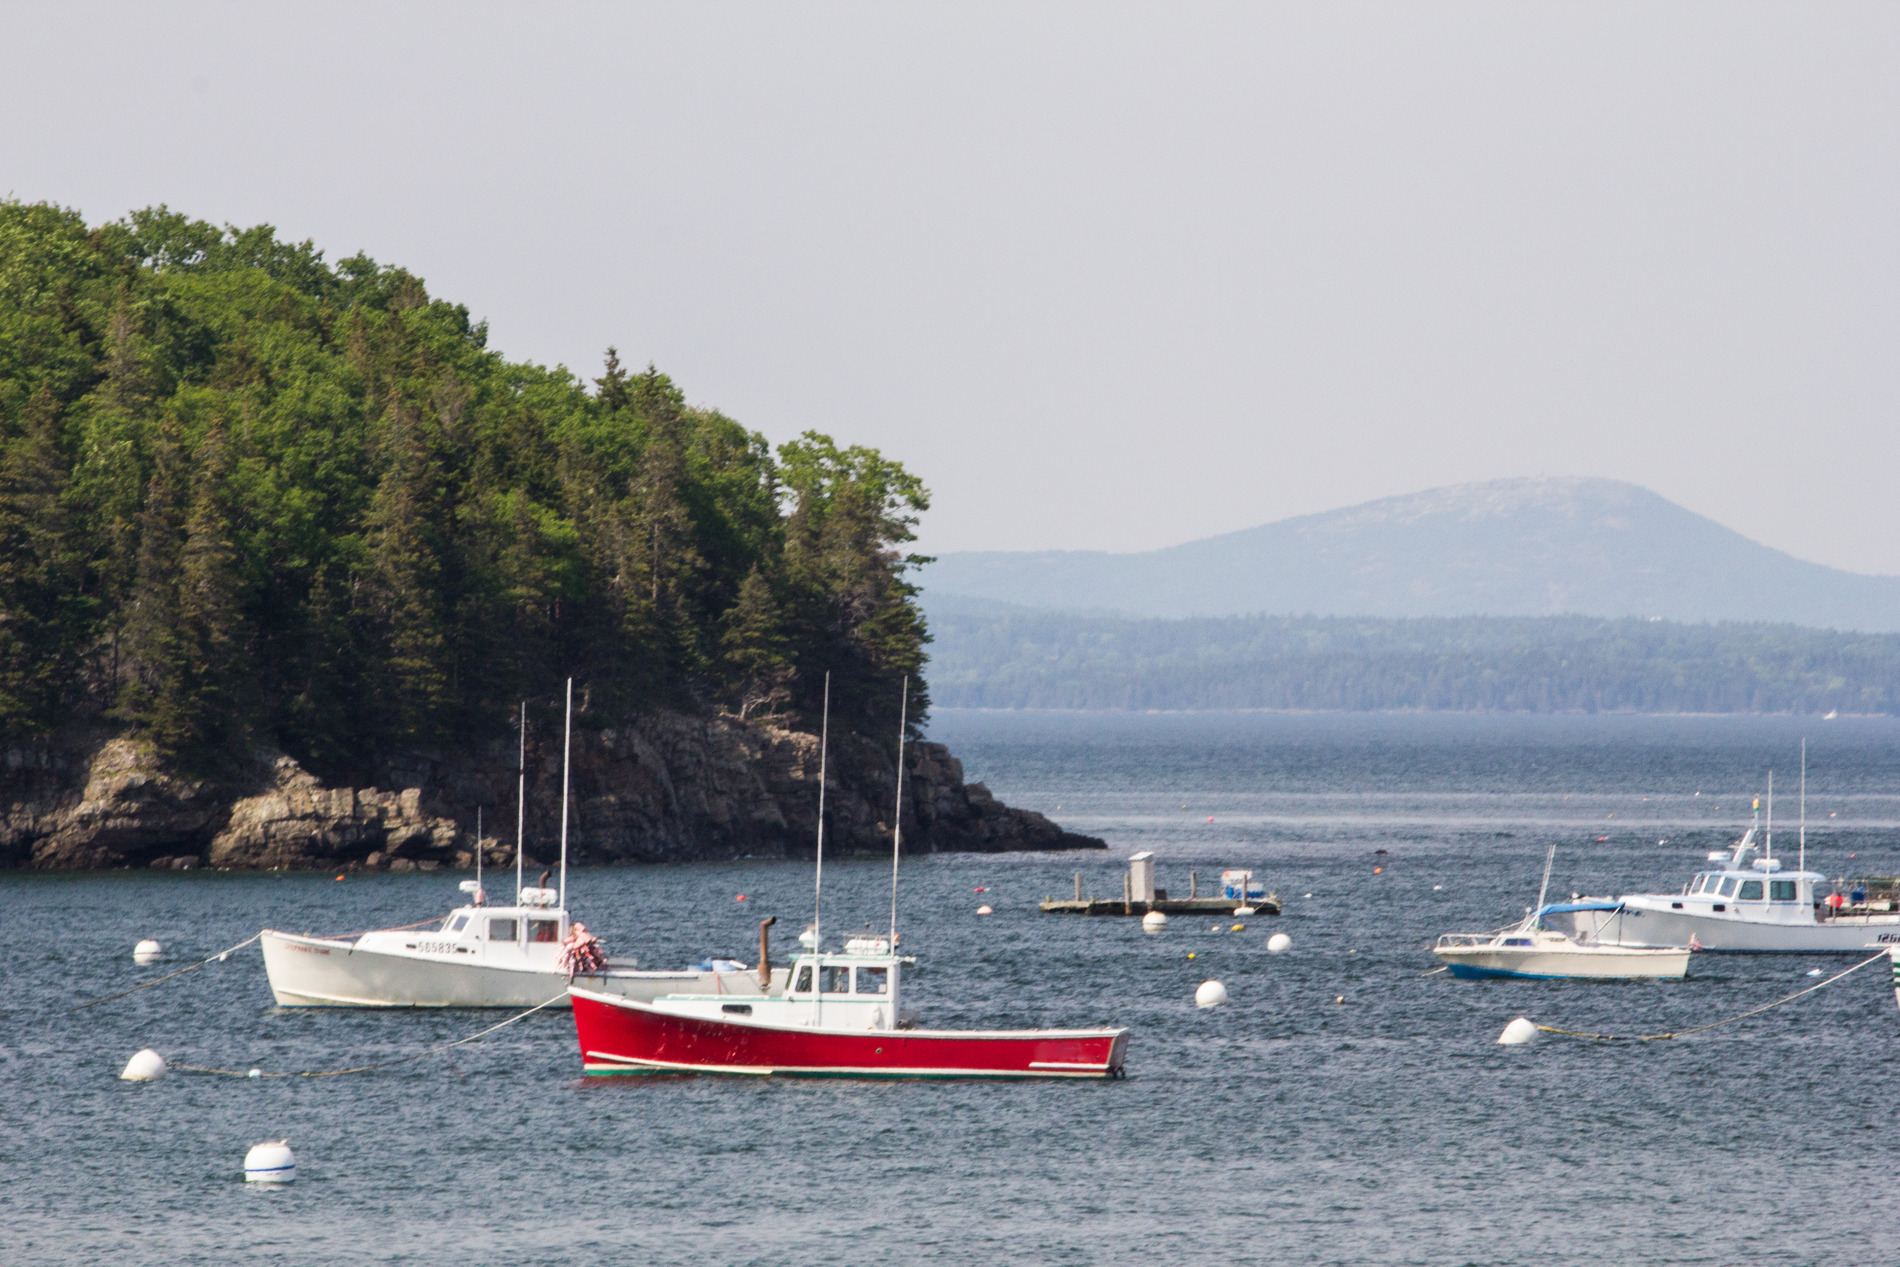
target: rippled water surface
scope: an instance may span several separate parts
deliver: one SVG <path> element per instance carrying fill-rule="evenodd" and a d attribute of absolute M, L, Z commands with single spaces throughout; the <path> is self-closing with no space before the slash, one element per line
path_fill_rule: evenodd
<path fill-rule="evenodd" d="M 488 1013 L 311 1013 L 273 1009 L 256 951 L 77 1016 L 62 1009 L 160 974 L 129 962 L 136 939 L 160 937 L 176 967 L 272 926 L 335 933 L 420 920 L 453 902 L 455 875 L 0 874 L 0 1262 L 243 1263 L 1362 1262 L 1869 1263 L 1900 1257 L 1887 1199 L 1899 1154 L 1891 1121 L 1900 1015 L 1880 964 L 1786 1007 L 1689 1039 L 1637 1046 L 1548 1039 L 1527 1050 L 1493 1044 L 1511 1016 L 1593 1031 L 1654 1032 L 1715 1020 L 1811 984 L 1809 958 L 1697 958 L 1680 984 L 1463 983 L 1427 974 L 1434 934 L 1495 926 L 1533 900 L 1547 843 L 1560 842 L 1553 892 L 1677 887 L 1706 851 L 1729 842 L 1773 765 L 1778 852 L 1795 852 L 1797 742 L 1809 736 L 1809 862 L 1833 874 L 1900 872 L 1900 724 L 1864 720 L 943 714 L 931 726 L 998 795 L 1110 841 L 1110 854 L 922 858 L 906 865 L 902 897 L 913 1002 L 932 1026 L 1122 1024 L 1133 1028 L 1126 1082 L 1018 1085 L 660 1079 L 583 1084 L 568 1018 L 542 1013 L 475 1045 L 371 1075 L 311 1080 L 176 1075 L 150 1086 L 116 1081 L 128 1055 L 150 1045 L 176 1063 L 288 1071 L 365 1064 L 470 1033 L 499 1018 Z M 614 950 L 662 967 L 714 952 L 751 960 L 757 918 L 810 919 L 809 864 L 743 861 L 574 873 L 575 908 Z M 1040 916 L 1044 895 L 1118 894 L 1127 853 L 1158 852 L 1161 884 L 1176 892 L 1238 864 L 1263 872 L 1288 909 L 1234 933 L 1183 917 L 1154 937 L 1130 920 Z M 868 860 L 827 865 L 827 919 L 834 928 L 884 919 L 889 864 Z M 301 1166 L 295 1187 L 264 1192 L 237 1179 L 249 1144 L 288 1135 Z M 1227 983 L 1230 1005 L 1197 1012 L 1191 995 L 1208 976 Z M 1264 952 L 1273 931 L 1292 934 L 1291 954 Z"/>

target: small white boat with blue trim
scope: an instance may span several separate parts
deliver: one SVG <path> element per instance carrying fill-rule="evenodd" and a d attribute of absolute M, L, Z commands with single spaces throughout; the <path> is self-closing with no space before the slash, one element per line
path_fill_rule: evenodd
<path fill-rule="evenodd" d="M 1555 911 L 1544 903 L 1555 850 L 1554 842 L 1547 859 L 1539 900 L 1520 923 L 1506 929 L 1480 934 L 1445 934 L 1438 938 L 1432 950 L 1453 976 L 1463 979 L 1502 978 L 1558 979 L 1581 978 L 1590 979 L 1683 978 L 1691 955 L 1689 947 L 1647 948 L 1578 942 L 1544 923 L 1545 916 Z"/>

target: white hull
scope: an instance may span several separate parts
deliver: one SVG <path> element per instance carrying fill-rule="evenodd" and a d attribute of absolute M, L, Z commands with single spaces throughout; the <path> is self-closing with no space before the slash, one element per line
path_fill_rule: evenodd
<path fill-rule="evenodd" d="M 1637 977 L 1680 977 L 1689 970 L 1689 951 L 1680 947 L 1667 950 L 1634 950 L 1616 946 L 1570 946 L 1566 947 L 1438 946 L 1433 951 L 1457 977 L 1533 977 L 1544 979 L 1583 977 L 1616 980 Z"/>
<path fill-rule="evenodd" d="M 261 942 L 272 992 L 280 1006 L 315 1007 L 435 1007 L 526 1008 L 556 1000 L 556 1007 L 572 1006 L 566 996 L 570 978 L 556 968 L 524 963 L 518 966 L 454 960 L 449 953 L 364 948 L 348 940 L 307 937 L 265 930 Z M 699 993 L 759 996 L 761 992 L 755 972 L 643 971 L 610 968 L 608 972 L 579 977 L 593 990 L 645 1002 L 669 993 Z M 774 972 L 774 984 L 782 989 L 786 969 Z"/>
<path fill-rule="evenodd" d="M 1900 913 L 1835 916 L 1819 922 L 1791 917 L 1810 914 L 1808 908 L 1796 907 L 1780 919 L 1746 918 L 1746 912 L 1656 909 L 1671 899 L 1625 897 L 1625 909 L 1604 919 L 1598 912 L 1575 912 L 1576 935 L 1604 945 L 1640 948 L 1694 945 L 1703 951 L 1738 953 L 1853 953 L 1868 948 L 1900 944 Z M 1756 904 L 1755 909 L 1781 915 L 1766 904 Z"/>

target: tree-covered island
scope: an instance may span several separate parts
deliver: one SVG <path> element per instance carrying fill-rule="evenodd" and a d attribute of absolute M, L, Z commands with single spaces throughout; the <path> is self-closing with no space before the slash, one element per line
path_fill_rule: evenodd
<path fill-rule="evenodd" d="M 895 739 L 901 680 L 909 677 L 912 722 L 926 717 L 925 630 L 905 549 L 929 497 L 920 479 L 877 452 L 811 432 L 778 447 L 715 410 L 693 406 L 662 372 L 627 369 L 610 347 L 597 378 L 505 359 L 463 305 L 430 296 L 421 278 L 360 254 L 332 263 L 310 242 L 281 242 L 271 226 L 220 228 L 158 206 L 95 226 L 61 206 L 0 202 L 0 732 L 16 775 L 109 734 L 182 779 L 241 780 L 261 753 L 282 753 L 325 784 L 371 784 L 406 765 L 439 768 L 504 749 L 524 698 L 550 708 L 569 675 L 594 731 L 657 717 L 760 719 L 787 733 L 814 730 L 827 673 L 835 729 Z M 48 833 L 14 823 L 18 861 Z M 501 800 L 491 777 L 469 796 Z"/>

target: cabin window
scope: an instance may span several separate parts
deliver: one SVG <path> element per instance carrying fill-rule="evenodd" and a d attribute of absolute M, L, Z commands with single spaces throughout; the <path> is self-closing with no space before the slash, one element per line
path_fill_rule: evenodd
<path fill-rule="evenodd" d="M 492 941 L 500 941 L 513 942 L 517 940 L 517 920 L 492 918 L 488 922 L 488 938 Z"/>
<path fill-rule="evenodd" d="M 812 964 L 807 963 L 799 967 L 795 983 L 792 988 L 794 993 L 808 993 L 812 992 L 813 974 Z"/>
<path fill-rule="evenodd" d="M 1792 880 L 1774 880 L 1769 883 L 1770 901 L 1782 901 L 1791 902 L 1797 899 L 1797 883 Z"/>
<path fill-rule="evenodd" d="M 1759 880 L 1748 880 L 1741 883 L 1738 900 L 1761 900 L 1763 893 L 1763 882 Z"/>
<path fill-rule="evenodd" d="M 559 941 L 559 922 L 555 920 L 546 920 L 530 919 L 528 923 L 528 938 L 531 943 L 555 943 Z"/>
<path fill-rule="evenodd" d="M 821 968 L 821 994 L 848 994 L 850 989 L 850 967 L 846 965 L 833 965 L 827 964 Z"/>
<path fill-rule="evenodd" d="M 1702 892 L 1706 886 L 1710 877 L 1706 874 L 1699 874 L 1695 879 L 1689 891 L 1692 894 L 1698 894 Z"/>
<path fill-rule="evenodd" d="M 856 994 L 882 995 L 888 993 L 888 982 L 889 970 L 885 967 L 861 967 L 856 968 Z"/>
<path fill-rule="evenodd" d="M 1736 877 L 1728 877 L 1722 881 L 1719 891 L 1719 895 L 1725 898 L 1733 895 L 1737 881 Z"/>
<path fill-rule="evenodd" d="M 1507 946 L 1529 946 L 1533 945 L 1533 941 L 1528 938 L 1507 938 L 1504 943 Z"/>
<path fill-rule="evenodd" d="M 450 932 L 459 933 L 467 926 L 469 918 L 467 915 L 456 915 L 452 921 L 449 930 Z"/>

